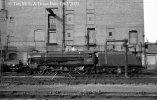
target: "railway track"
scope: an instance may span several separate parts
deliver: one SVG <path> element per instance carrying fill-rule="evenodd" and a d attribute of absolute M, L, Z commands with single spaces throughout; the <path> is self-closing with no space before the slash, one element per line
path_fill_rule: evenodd
<path fill-rule="evenodd" d="M 133 75 L 129 78 L 126 78 L 122 75 L 107 74 L 109 75 L 103 74 L 98 74 L 74 75 L 68 76 L 70 75 L 57 74 L 56 76 L 48 75 L 38 76 L 40 75 L 32 75 L 18 74 L 14 73 L 14 75 L 8 74 L 7 76 L 7 74 L 1 77 L 0 82 L 1 80 L 0 87 L 2 89 L 6 88 L 10 88 L 13 86 L 17 87 L 22 85 L 40 86 L 44 85 L 53 86 L 60 84 L 69 85 L 69 86 L 74 85 L 79 86 L 80 84 L 89 86 L 88 85 L 92 84 L 99 85 L 99 84 L 104 85 L 122 85 L 120 86 L 127 85 L 127 84 L 133 86 L 143 85 L 150 86 L 150 85 L 156 87 L 157 85 L 157 77 L 154 76 L 141 74 L 142 75 Z M 107 100 L 156 100 L 157 98 L 157 92 L 110 92 L 94 91 L 76 92 L 72 91 L 66 92 L 58 90 L 51 92 L 53 91 L 27 91 L 23 90 L 15 91 L 17 90 L 14 90 L 10 91 L 0 91 L 0 98 L 3 100 L 31 100 L 56 100 L 56 99 L 61 100 L 64 98 L 65 99 L 86 100 L 90 99 L 95 100 L 100 99 L 100 100 L 105 98 Z"/>
<path fill-rule="evenodd" d="M 150 84 L 157 85 L 157 76 L 156 74 L 148 73 L 134 74 L 130 75 L 130 78 L 125 78 L 123 74 L 87 74 L 83 75 L 75 74 L 70 74 L 56 73 L 56 75 L 53 75 L 47 74 L 40 76 L 42 75 L 31 75 L 25 74 L 19 73 L 21 74 L 13 73 L 4 73 L 2 77 L 0 78 L 1 86 L 3 86 L 3 84 L 8 85 L 16 84 L 17 85 L 21 85 L 25 84 L 32 85 L 44 85 L 61 84 L 75 85 L 82 84 L 133 84 L 137 85 L 141 84 L 148 85 Z"/>
<path fill-rule="evenodd" d="M 102 73 L 96 74 L 84 74 L 70 73 L 66 73 L 62 72 L 61 74 L 60 72 L 58 73 L 57 74 L 58 75 L 63 75 L 61 76 L 65 75 L 65 76 L 69 74 L 69 75 L 77 77 L 82 76 L 80 77 L 84 76 L 82 77 L 87 76 L 93 76 L 91 77 L 95 76 L 97 76 L 101 77 L 99 76 L 104 77 L 124 77 L 124 74 L 108 74 L 104 73 L 100 74 Z M 54 74 L 50 73 L 52 74 L 49 73 L 46 73 L 42 75 L 38 74 L 32 74 L 32 75 L 24 73 L 9 72 L 6 72 L 1 74 L 3 76 L 51 76 L 55 75 L 56 73 L 52 73 Z M 145 73 L 141 73 L 135 74 L 136 73 L 132 74 L 128 74 L 130 78 L 131 77 L 151 77 L 149 78 L 153 77 L 157 77 L 157 73 L 152 72 L 154 73 L 152 73 L 148 72 L 150 73 L 146 72 L 143 72 Z"/>
<path fill-rule="evenodd" d="M 93 92 L 89 91 L 85 92 L 65 92 L 57 91 L 53 92 L 49 91 L 0 91 L 0 98 L 39 98 L 37 99 L 42 98 L 52 98 L 50 99 L 58 98 L 56 99 L 61 98 L 72 99 L 76 99 L 91 98 L 91 99 L 94 98 L 108 98 L 106 99 L 113 98 L 111 99 L 116 98 L 122 98 L 126 100 L 128 98 L 137 98 L 142 99 L 142 98 L 146 99 L 147 98 L 151 98 L 151 100 L 154 98 L 154 100 L 157 99 L 157 93 L 153 93 L 141 92 L 99 92 L 101 91 L 97 92 Z"/>
<path fill-rule="evenodd" d="M 131 77 L 129 78 L 113 76 L 104 77 L 103 75 L 88 75 L 76 76 L 78 75 L 72 76 L 62 76 L 64 75 L 58 76 L 60 75 L 54 76 L 28 76 L 22 75 L 24 76 L 5 76 L 1 77 L 1 84 L 15 84 L 19 85 L 23 84 L 38 85 L 44 85 L 61 84 L 75 85 L 80 84 L 137 84 L 135 85 L 142 84 L 146 84 L 146 85 L 150 84 L 157 85 L 157 77 Z"/>

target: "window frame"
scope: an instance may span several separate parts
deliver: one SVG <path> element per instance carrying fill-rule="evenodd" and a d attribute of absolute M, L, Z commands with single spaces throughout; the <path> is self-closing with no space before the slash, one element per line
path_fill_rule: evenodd
<path fill-rule="evenodd" d="M 8 22 L 13 23 L 15 22 L 15 18 L 13 17 L 10 17 L 9 19 L 10 21 Z"/>
<path fill-rule="evenodd" d="M 88 13 L 86 14 L 87 18 L 86 16 L 86 21 L 87 25 L 95 25 L 95 14 L 93 13 Z M 92 17 L 90 16 L 88 15 L 94 15 L 92 16 L 94 18 L 90 18 L 94 20 L 93 21 L 89 21 L 89 17 Z"/>
<path fill-rule="evenodd" d="M 66 16 L 66 24 L 69 25 L 74 25 L 74 14 L 72 13 L 67 13 Z M 71 17 L 71 21 L 69 21 L 69 15 Z M 72 14 L 72 18 L 71 16 Z M 69 24 L 69 22 L 70 22 L 70 23 Z"/>
<path fill-rule="evenodd" d="M 57 42 L 57 36 L 55 36 L 56 42 L 51 43 L 50 40 L 50 34 L 54 34 L 57 35 L 57 32 L 50 29 L 48 29 L 48 39 L 47 44 L 52 45 L 58 45 Z M 51 31 L 53 32 L 50 32 Z"/>
<path fill-rule="evenodd" d="M 109 32 L 109 37 L 112 37 L 113 36 L 112 32 Z"/>
<path fill-rule="evenodd" d="M 55 18 L 50 14 L 48 14 L 48 29 L 51 29 L 50 25 L 51 27 L 50 23 L 51 25 L 50 21 L 50 17 L 52 16 L 54 20 Z M 55 23 L 51 24 L 54 25 L 56 28 L 56 24 L 57 24 L 55 20 Z"/>
<path fill-rule="evenodd" d="M 87 28 L 87 46 L 89 43 L 89 46 L 96 46 L 96 31 L 95 28 Z M 94 40 L 95 40 L 93 43 L 91 43 L 89 37 L 90 39 L 90 30 L 94 30 L 95 36 Z"/>
<path fill-rule="evenodd" d="M 47 35 L 48 33 L 47 41 L 47 45 L 58 45 L 57 40 L 57 21 L 54 21 L 56 22 L 51 25 L 54 25 L 54 27 L 50 27 L 50 17 L 52 16 L 54 20 L 55 19 L 56 20 L 51 14 L 48 14 L 48 30 Z M 55 34 L 56 36 L 55 35 L 56 42 L 52 43 L 50 41 L 50 34 Z"/>
<path fill-rule="evenodd" d="M 95 9 L 95 5 L 94 0 L 86 0 L 86 4 L 87 10 L 91 10 Z"/>
<path fill-rule="evenodd" d="M 34 41 L 37 42 L 45 42 L 45 37 L 44 32 L 42 29 L 36 29 L 38 30 L 34 30 Z M 43 36 L 44 36 L 42 39 L 37 40 L 36 36 L 39 36 L 35 34 L 37 33 L 35 32 L 39 32 L 37 31 L 41 32 L 39 31 L 43 32 Z"/>
<path fill-rule="evenodd" d="M 130 31 L 129 32 L 129 44 L 136 45 L 138 44 L 138 31 L 136 30 L 132 30 Z M 135 33 L 136 35 L 135 39 L 136 37 L 136 43 L 132 43 L 131 38 L 131 34 L 132 34 Z"/>
<path fill-rule="evenodd" d="M 66 29 L 65 34 L 65 40 L 68 41 L 73 41 L 73 36 L 74 30 L 72 29 Z M 68 37 L 68 33 L 70 33 L 70 37 Z"/>

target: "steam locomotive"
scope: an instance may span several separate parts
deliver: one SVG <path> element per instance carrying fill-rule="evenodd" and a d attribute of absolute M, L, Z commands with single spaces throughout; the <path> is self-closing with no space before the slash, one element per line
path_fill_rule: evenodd
<path fill-rule="evenodd" d="M 126 64 L 126 58 L 125 52 L 121 51 L 104 52 L 86 51 L 77 51 L 73 52 L 58 52 L 40 53 L 31 53 L 29 56 L 28 61 L 28 65 L 30 70 L 29 72 L 33 73 L 35 72 L 39 74 L 44 74 L 45 72 L 45 71 L 49 73 L 53 73 L 57 71 L 61 71 L 64 73 L 76 73 L 80 74 L 93 73 L 116 73 L 121 74 L 119 73 L 124 73 L 125 68 Z M 131 73 L 137 73 L 141 71 L 142 71 L 143 67 L 142 66 L 141 57 L 137 56 L 130 52 L 129 51 L 127 55 L 128 57 L 128 64 L 127 62 L 128 68 L 128 72 Z"/>

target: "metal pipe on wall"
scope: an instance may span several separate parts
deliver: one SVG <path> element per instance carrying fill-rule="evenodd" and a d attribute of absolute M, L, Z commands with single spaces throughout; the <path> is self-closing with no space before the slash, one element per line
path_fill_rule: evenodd
<path fill-rule="evenodd" d="M 63 40 L 62 47 L 62 51 L 65 51 L 65 0 L 61 1 L 63 2 L 63 39 L 62 42 Z"/>

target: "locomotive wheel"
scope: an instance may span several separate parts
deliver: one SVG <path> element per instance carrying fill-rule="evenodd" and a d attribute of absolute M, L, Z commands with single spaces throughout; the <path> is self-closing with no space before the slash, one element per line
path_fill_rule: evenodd
<path fill-rule="evenodd" d="M 76 71 L 78 74 L 83 75 L 87 73 L 87 71 Z"/>
<path fill-rule="evenodd" d="M 45 71 L 46 70 L 40 70 L 36 73 L 39 75 L 43 75 Z"/>
<path fill-rule="evenodd" d="M 63 71 L 67 72 L 69 69 L 67 67 L 63 67 Z"/>
<path fill-rule="evenodd" d="M 121 74 L 122 72 L 122 68 L 118 67 L 117 70 L 117 74 Z"/>
<path fill-rule="evenodd" d="M 55 72 L 53 67 L 50 67 L 46 69 L 45 72 L 45 73 L 49 75 L 53 75 Z"/>
<path fill-rule="evenodd" d="M 71 71 L 61 71 L 61 75 L 62 73 L 66 78 L 66 76 L 71 75 Z"/>
<path fill-rule="evenodd" d="M 112 69 L 108 68 L 107 67 L 106 72 L 107 74 L 111 74 L 112 73 Z"/>
<path fill-rule="evenodd" d="M 72 74 L 72 67 L 63 67 L 63 68 L 61 72 L 61 73 L 65 75 L 65 76 L 68 75 Z"/>
<path fill-rule="evenodd" d="M 76 67 L 75 70 L 78 74 L 83 75 L 87 73 L 88 72 L 88 68 L 87 68 L 84 66 L 80 67 Z"/>
<path fill-rule="evenodd" d="M 25 74 L 30 74 L 30 68 L 24 68 L 23 71 Z"/>
<path fill-rule="evenodd" d="M 47 70 L 46 66 L 40 66 L 37 73 L 38 75 L 42 75 L 45 74 L 46 70 Z"/>

